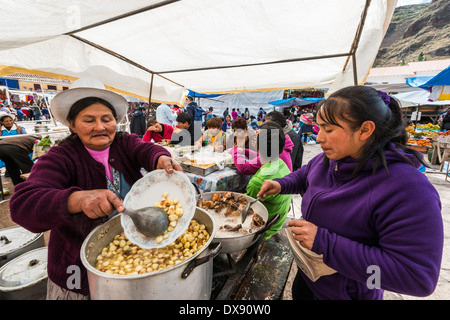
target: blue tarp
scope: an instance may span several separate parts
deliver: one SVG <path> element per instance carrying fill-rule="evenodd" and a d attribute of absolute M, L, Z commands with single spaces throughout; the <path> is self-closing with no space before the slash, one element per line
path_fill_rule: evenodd
<path fill-rule="evenodd" d="M 223 95 L 221 94 L 203 94 L 199 93 L 189 90 L 188 91 L 188 95 L 189 95 L 195 98 L 213 98 L 218 97 Z"/>
<path fill-rule="evenodd" d="M 430 76 L 422 77 L 411 77 L 406 79 L 406 84 L 412 87 L 419 87 L 423 89 L 427 90 L 433 86 L 437 86 L 450 85 L 450 66 L 449 66 L 434 77 Z"/>
<path fill-rule="evenodd" d="M 20 90 L 19 84 L 18 80 L 12 79 L 0 78 L 0 85 L 6 86 L 10 89 L 15 90 Z"/>

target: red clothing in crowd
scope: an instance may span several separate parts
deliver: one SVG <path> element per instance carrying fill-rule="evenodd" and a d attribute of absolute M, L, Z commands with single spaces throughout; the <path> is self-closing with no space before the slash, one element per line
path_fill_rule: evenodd
<path fill-rule="evenodd" d="M 163 132 L 146 131 L 145 135 L 143 137 L 143 141 L 148 142 L 149 142 L 153 139 L 154 142 L 162 142 L 163 139 L 166 139 L 171 140 L 172 135 L 173 131 L 173 127 L 170 125 L 160 123 L 163 128 Z"/>

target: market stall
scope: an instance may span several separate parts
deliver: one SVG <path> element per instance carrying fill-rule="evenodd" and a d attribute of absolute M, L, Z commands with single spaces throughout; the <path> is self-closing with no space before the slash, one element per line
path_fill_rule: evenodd
<path fill-rule="evenodd" d="M 450 131 L 446 131 L 445 133 L 440 133 L 433 136 L 433 148 L 431 160 L 431 164 L 440 164 L 440 172 L 446 175 L 446 181 L 448 180 L 450 169 L 449 161 L 450 159 Z"/>
<path fill-rule="evenodd" d="M 203 148 L 199 151 L 196 147 L 190 146 L 179 146 L 168 144 L 160 143 L 158 144 L 163 145 L 180 164 L 191 182 L 204 192 L 219 191 L 228 191 L 245 192 L 245 187 L 252 176 L 242 175 L 234 166 L 233 160 L 231 156 L 228 152 L 214 152 L 209 148 Z"/>
<path fill-rule="evenodd" d="M 405 129 L 409 133 L 409 138 L 407 142 L 407 146 L 417 151 L 427 154 L 432 148 L 433 144 L 433 140 L 432 136 L 436 134 L 439 130 L 439 126 L 429 123 L 425 125 L 417 124 L 418 125 L 413 124 Z"/>
<path fill-rule="evenodd" d="M 135 0 L 126 2 L 114 1 L 114 5 L 100 1 L 79 2 L 75 6 L 72 1 L 64 0 L 50 6 L 36 1 L 11 2 L 2 22 L 9 27 L 0 47 L 0 76 L 18 72 L 51 76 L 72 81 L 84 77 L 95 77 L 111 90 L 146 100 L 182 105 L 188 89 L 209 94 L 311 87 L 331 84 L 330 92 L 348 85 L 361 83 L 366 77 L 389 25 L 397 0 L 348 0 L 344 2 L 280 0 L 224 1 L 153 1 L 148 4 Z M 306 31 L 312 30 L 321 37 L 309 37 L 293 41 Z M 24 11 L 33 13 L 33 19 L 21 19 Z"/>

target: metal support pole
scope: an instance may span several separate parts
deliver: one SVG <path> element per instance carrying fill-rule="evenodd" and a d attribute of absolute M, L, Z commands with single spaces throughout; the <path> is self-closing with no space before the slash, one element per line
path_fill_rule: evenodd
<path fill-rule="evenodd" d="M 152 92 L 153 88 L 154 73 L 151 73 L 150 89 L 149 92 L 149 103 L 147 109 L 146 117 L 146 121 L 150 120 L 149 119 L 149 117 L 151 105 Z"/>
<path fill-rule="evenodd" d="M 353 72 L 354 84 L 355 86 L 358 85 L 357 71 L 356 62 L 356 55 L 355 57 L 356 52 L 354 51 L 352 55 L 352 64 Z"/>

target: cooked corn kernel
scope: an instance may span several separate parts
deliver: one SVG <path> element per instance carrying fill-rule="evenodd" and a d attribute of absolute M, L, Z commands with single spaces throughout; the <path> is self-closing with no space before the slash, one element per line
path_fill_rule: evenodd
<path fill-rule="evenodd" d="M 126 237 L 123 232 L 115 237 L 109 245 L 102 249 L 102 252 L 98 255 L 95 268 L 105 273 L 123 275 L 131 275 L 151 272 L 163 269 L 180 263 L 194 254 L 204 246 L 209 239 L 209 234 L 204 225 L 200 225 L 197 221 L 191 220 L 189 227 L 176 241 L 163 248 L 153 249 L 143 249 L 132 244 Z M 114 241 L 119 240 L 119 245 Z M 110 249 L 115 247 L 114 252 Z M 168 236 L 166 234 L 160 237 Z"/>

